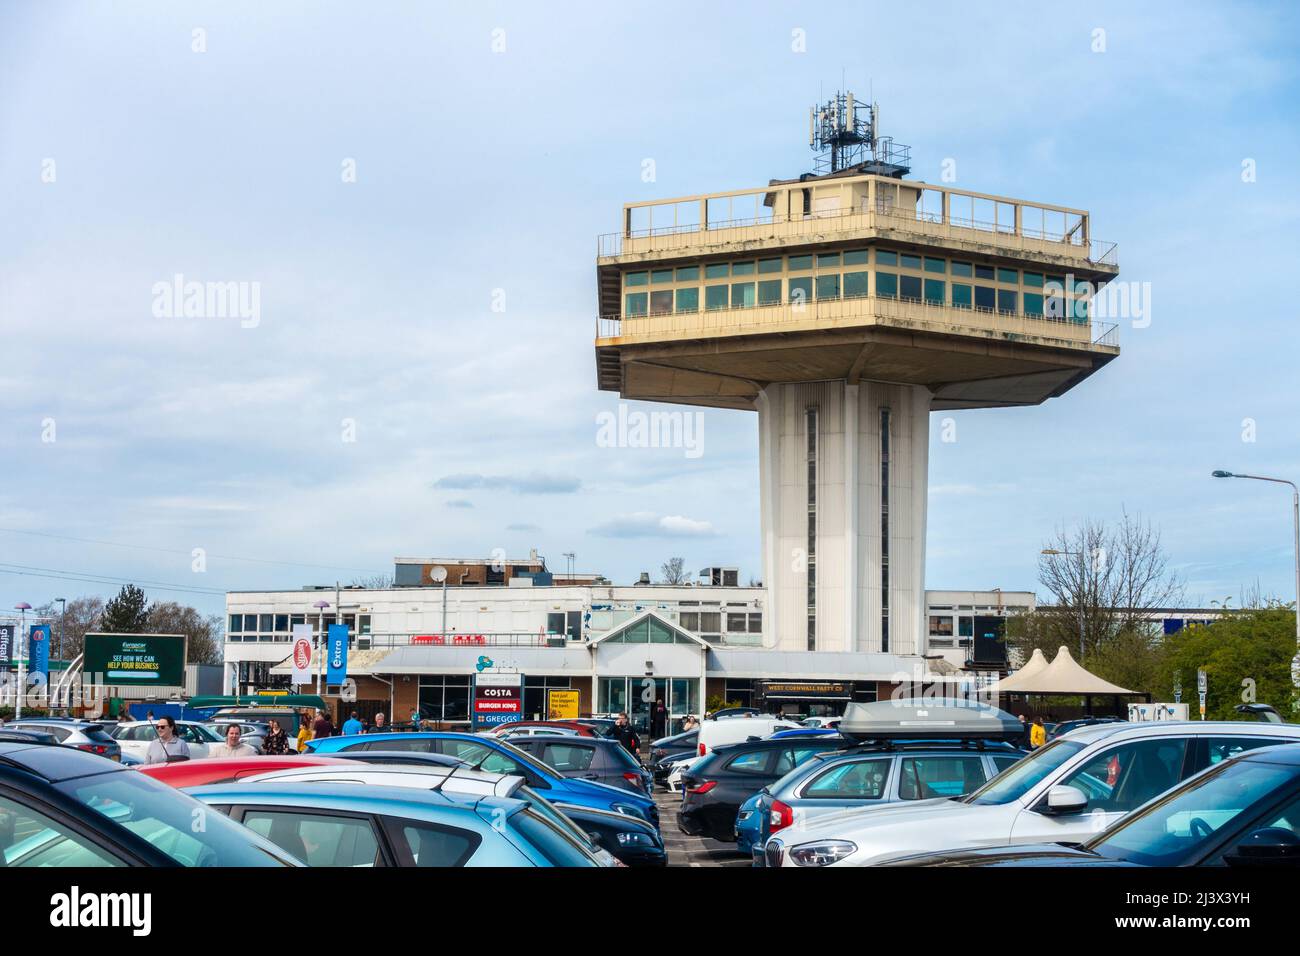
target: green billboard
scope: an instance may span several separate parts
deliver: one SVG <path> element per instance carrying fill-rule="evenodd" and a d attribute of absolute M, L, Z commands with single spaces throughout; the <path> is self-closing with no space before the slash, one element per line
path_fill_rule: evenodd
<path fill-rule="evenodd" d="M 89 633 L 85 637 L 85 653 L 82 672 L 98 685 L 146 686 L 175 687 L 184 685 L 184 669 L 186 661 L 186 637 L 182 635 Z"/>

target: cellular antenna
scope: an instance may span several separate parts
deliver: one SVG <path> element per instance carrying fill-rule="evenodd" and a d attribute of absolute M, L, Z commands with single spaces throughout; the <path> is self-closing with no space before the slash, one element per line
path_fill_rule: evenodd
<path fill-rule="evenodd" d="M 822 105 L 813 106 L 810 111 L 810 147 L 819 154 L 815 162 L 815 171 L 819 174 L 836 173 L 848 170 L 900 178 L 910 172 L 910 147 L 894 143 L 891 137 L 879 137 L 879 107 L 874 102 L 867 106 L 856 101 L 851 91 L 838 92 Z"/>

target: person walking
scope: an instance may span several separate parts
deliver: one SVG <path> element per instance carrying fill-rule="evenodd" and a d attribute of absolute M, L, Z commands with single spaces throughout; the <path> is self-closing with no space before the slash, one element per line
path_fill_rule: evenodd
<path fill-rule="evenodd" d="M 158 764 L 181 760 L 189 759 L 190 755 L 188 744 L 177 736 L 175 719 L 169 715 L 163 715 L 155 725 L 157 736 L 149 745 L 146 752 L 145 764 Z"/>
<path fill-rule="evenodd" d="M 651 729 L 651 735 L 652 739 L 657 739 L 666 735 L 667 731 L 668 713 L 662 698 L 657 698 L 652 712 Z"/>
<path fill-rule="evenodd" d="M 1021 727 L 1020 734 L 1014 744 L 1018 748 L 1026 750 L 1030 748 L 1030 727 L 1024 714 L 1019 714 L 1018 717 Z"/>
<path fill-rule="evenodd" d="M 263 747 L 263 755 L 287 755 L 290 751 L 287 735 L 275 718 L 271 718 L 268 722 L 268 730 Z"/>
<path fill-rule="evenodd" d="M 367 733 L 387 733 L 391 731 L 391 727 L 386 724 L 386 715 L 382 712 L 375 714 L 375 722 L 373 726 L 368 729 Z"/>
<path fill-rule="evenodd" d="M 334 735 L 334 727 L 327 713 L 323 710 L 317 710 L 316 714 L 316 718 L 312 725 L 313 739 L 321 739 L 330 737 Z"/>
<path fill-rule="evenodd" d="M 297 749 L 298 753 L 305 753 L 308 749 L 306 745 L 313 737 L 313 724 L 310 715 L 306 711 L 299 715 L 299 728 L 296 735 Z"/>
<path fill-rule="evenodd" d="M 237 723 L 231 723 L 226 726 L 225 743 L 210 745 L 207 755 L 212 758 L 231 757 L 250 757 L 256 755 L 256 751 L 250 746 L 241 742 L 242 734 L 242 727 Z"/>
<path fill-rule="evenodd" d="M 633 755 L 637 755 L 639 750 L 639 741 L 634 730 L 630 724 L 626 713 L 619 713 L 611 736 Z"/>
<path fill-rule="evenodd" d="M 363 733 L 364 728 L 355 711 L 352 711 L 349 718 L 342 726 L 342 735 L 358 735 Z"/>
<path fill-rule="evenodd" d="M 1030 745 L 1032 749 L 1038 749 L 1045 745 L 1046 741 L 1046 731 L 1041 716 L 1035 716 L 1030 732 Z"/>

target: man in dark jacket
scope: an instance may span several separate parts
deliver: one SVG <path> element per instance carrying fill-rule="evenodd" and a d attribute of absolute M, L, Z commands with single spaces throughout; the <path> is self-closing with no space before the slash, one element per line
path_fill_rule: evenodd
<path fill-rule="evenodd" d="M 639 749 L 639 740 L 630 724 L 626 713 L 620 713 L 617 718 L 616 723 L 611 735 L 615 739 L 632 754 L 637 754 Z"/>

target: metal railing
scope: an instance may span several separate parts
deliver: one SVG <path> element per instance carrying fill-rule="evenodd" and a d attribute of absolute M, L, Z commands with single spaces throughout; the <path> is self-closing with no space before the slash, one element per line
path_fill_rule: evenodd
<path fill-rule="evenodd" d="M 1047 337 L 1065 341 L 1074 346 L 1099 345 L 1118 348 L 1117 325 L 1052 316 L 1023 315 L 979 307 L 963 308 L 916 299 L 868 295 L 797 303 L 783 303 L 679 313 L 665 313 L 640 316 L 598 316 L 596 338 L 647 337 L 679 337 L 692 334 L 708 336 L 786 331 L 803 327 L 819 329 L 868 324 L 962 334 Z"/>
<path fill-rule="evenodd" d="M 392 649 L 411 646 L 420 647 L 491 647 L 498 646 L 521 647 L 554 647 L 559 642 L 581 644 L 581 641 L 572 641 L 564 634 L 529 632 L 465 632 L 427 633 L 352 633 L 349 637 L 349 647 L 354 650 L 379 649 Z M 282 644 L 288 647 L 290 639 L 289 635 L 274 635 L 274 640 L 238 641 L 233 643 L 268 644 Z"/>
<path fill-rule="evenodd" d="M 1117 243 L 1085 237 L 1084 230 L 1077 228 L 1059 231 L 1037 229 L 1006 223 L 949 215 L 945 218 L 940 214 L 919 210 L 910 214 L 889 203 L 877 199 L 874 211 L 868 206 L 808 213 L 798 218 L 786 218 L 773 214 L 751 217 L 626 230 L 598 236 L 598 257 L 606 258 L 634 252 L 666 251 L 704 243 L 715 244 L 776 238 L 820 237 L 823 233 L 846 232 L 882 228 L 909 231 L 909 226 L 930 227 L 917 230 L 928 235 L 979 240 L 989 236 L 1003 237 L 992 244 L 1002 247 L 1013 247 L 1019 251 L 1044 252 L 1076 256 L 1096 264 L 1117 265 Z M 702 234 L 699 241 L 652 241 L 692 236 Z M 1064 246 L 1065 250 L 1055 250 L 1051 246 Z M 1039 245 L 1029 247 L 1023 240 Z"/>

